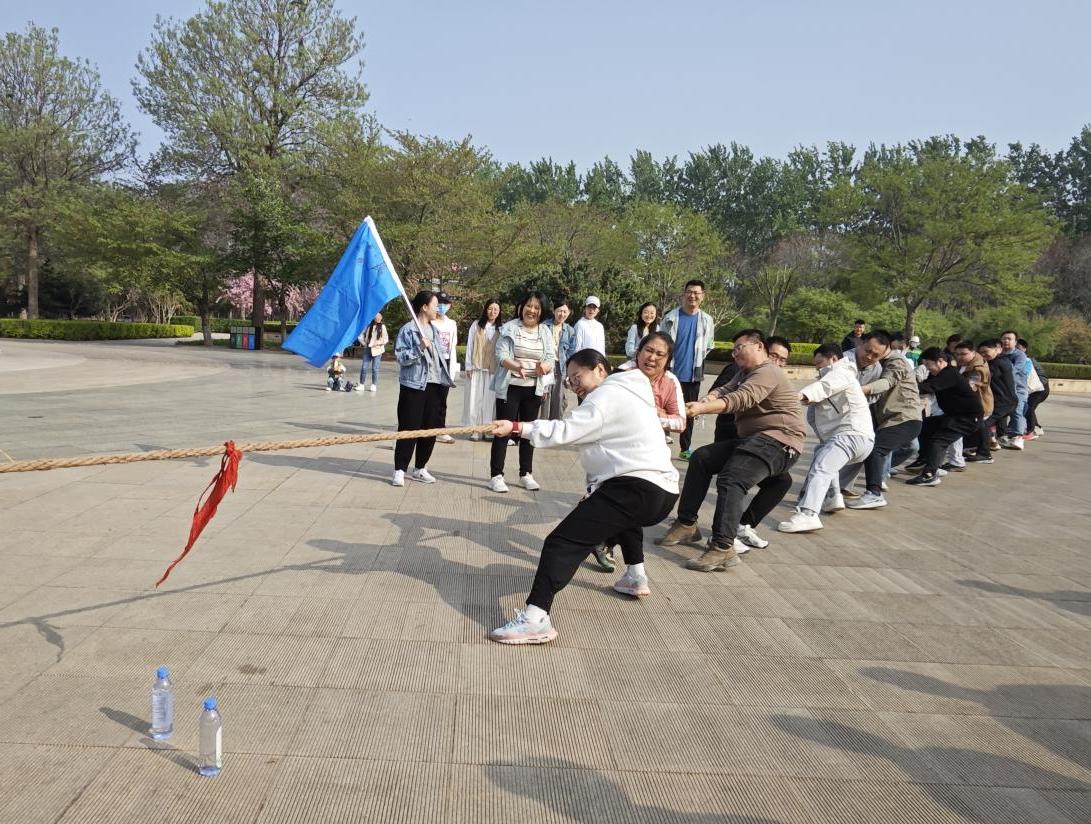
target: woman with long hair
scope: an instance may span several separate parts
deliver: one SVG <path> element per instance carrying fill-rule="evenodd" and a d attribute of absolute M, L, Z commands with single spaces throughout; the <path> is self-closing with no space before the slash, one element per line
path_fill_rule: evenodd
<path fill-rule="evenodd" d="M 523 423 L 501 420 L 494 422 L 493 436 L 499 442 L 512 433 L 540 448 L 577 444 L 589 492 L 545 540 L 536 574 L 526 605 L 510 622 L 490 632 L 490 639 L 504 644 L 542 644 L 558 637 L 549 617 L 554 596 L 569 583 L 581 563 L 597 546 L 619 544 L 628 568 L 612 589 L 638 599 L 650 595 L 643 554 L 643 527 L 655 525 L 668 515 L 678 497 L 678 475 L 665 442 L 649 378 L 639 368 L 611 375 L 607 358 L 595 350 L 587 349 L 576 352 L 566 364 L 567 382 L 583 403 L 561 421 L 538 420 Z"/>
<path fill-rule="evenodd" d="M 400 366 L 399 379 L 400 388 L 397 411 L 398 431 L 439 428 L 443 426 L 446 391 L 453 383 L 440 335 L 432 323 L 438 315 L 438 298 L 432 290 L 421 290 L 413 298 L 411 306 L 416 316 L 401 327 L 396 339 L 395 356 Z M 435 479 L 425 468 L 434 448 L 436 437 L 399 440 L 395 446 L 395 469 L 392 480 L 393 486 L 404 486 L 405 476 L 415 452 L 415 467 L 409 477 L 423 483 L 434 483 Z"/>
<path fill-rule="evenodd" d="M 367 386 L 368 391 L 376 392 L 379 385 L 380 363 L 389 341 L 388 331 L 384 323 L 382 314 L 378 312 L 370 324 L 361 334 L 358 340 L 362 347 L 362 360 L 359 383 L 356 387 L 356 391 L 364 391 L 370 374 L 370 382 Z"/>
<path fill-rule="evenodd" d="M 497 418 L 518 421 L 534 421 L 540 413 L 542 394 L 552 380 L 556 355 L 552 332 L 540 322 L 551 314 L 551 303 L 542 292 L 531 292 L 518 304 L 515 317 L 500 328 L 496 341 L 496 370 L 493 380 Z M 491 448 L 489 490 L 502 493 L 509 491 L 503 476 L 508 439 L 494 438 Z M 524 488 L 533 491 L 541 488 L 532 476 L 533 446 L 526 440 L 518 439 L 520 480 Z"/>
<path fill-rule="evenodd" d="M 542 324 L 552 332 L 554 344 L 557 355 L 555 362 L 553 383 L 543 392 L 542 417 L 546 419 L 559 419 L 563 417 L 566 407 L 566 398 L 563 384 L 564 374 L 564 366 L 568 356 L 572 354 L 571 348 L 574 338 L 574 328 L 566 322 L 571 313 L 571 309 L 567 299 L 562 298 L 553 304 L 553 317 Z"/>
<path fill-rule="evenodd" d="M 646 336 L 658 330 L 660 318 L 660 313 L 656 304 L 649 302 L 643 304 L 638 311 L 635 322 L 628 330 L 625 348 L 626 355 L 630 360 L 635 357 L 639 344 Z"/>
<path fill-rule="evenodd" d="M 492 389 L 492 381 L 496 370 L 495 339 L 500 322 L 501 306 L 498 299 L 490 298 L 484 303 L 480 317 L 471 324 L 468 333 L 465 358 L 465 385 L 463 426 L 481 425 L 488 422 L 494 412 L 495 395 Z M 474 432 L 469 438 L 474 441 L 480 441 L 482 436 Z"/>

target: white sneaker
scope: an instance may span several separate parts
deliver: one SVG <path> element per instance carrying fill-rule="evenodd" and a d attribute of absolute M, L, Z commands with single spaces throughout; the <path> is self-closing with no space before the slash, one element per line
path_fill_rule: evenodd
<path fill-rule="evenodd" d="M 1014 436 L 1006 442 L 1001 442 L 1002 448 L 1016 450 L 1024 450 L 1024 438 L 1021 436 Z"/>
<path fill-rule="evenodd" d="M 325 391 L 332 391 L 332 389 L 330 386 L 326 386 L 328 387 L 325 387 Z"/>
<path fill-rule="evenodd" d="M 455 442 L 453 437 L 449 435 L 444 434 L 436 437 L 437 443 L 448 444 L 452 444 Z"/>
<path fill-rule="evenodd" d="M 488 489 L 493 492 L 500 493 L 507 493 L 509 490 L 504 478 L 502 474 L 491 477 L 488 483 Z"/>
<path fill-rule="evenodd" d="M 357 384 L 352 391 L 357 392 L 361 392 L 365 391 L 365 387 L 361 384 Z"/>
<path fill-rule="evenodd" d="M 881 490 L 885 492 L 889 490 L 888 484 L 884 481 L 882 482 L 881 483 Z"/>
<path fill-rule="evenodd" d="M 392 485 L 396 487 L 403 487 L 405 484 L 405 472 L 401 470 L 395 470 L 392 479 Z"/>
<path fill-rule="evenodd" d="M 532 623 L 528 621 L 524 610 L 518 610 L 514 618 L 504 625 L 491 631 L 488 638 L 499 643 L 515 645 L 526 644 L 542 644 L 550 642 L 556 638 L 558 634 L 551 624 L 548 614 L 540 622 Z"/>
<path fill-rule="evenodd" d="M 509 438 L 508 441 L 508 446 L 515 446 L 517 442 L 513 439 Z"/>
<path fill-rule="evenodd" d="M 435 477 L 430 474 L 426 468 L 422 468 L 418 469 L 413 469 L 409 476 L 414 480 L 427 484 L 431 484 L 436 482 Z"/>
<path fill-rule="evenodd" d="M 1034 433 L 1038 436 L 1043 436 L 1046 432 L 1044 428 L 1040 426 L 1036 426 L 1034 429 Z"/>
<path fill-rule="evenodd" d="M 750 552 L 754 547 L 751 546 L 745 543 L 737 537 L 734 540 L 732 547 L 737 555 L 741 556 Z"/>
<path fill-rule="evenodd" d="M 370 384 L 368 388 L 368 391 L 373 392 L 377 392 L 377 385 L 375 384 Z"/>
<path fill-rule="evenodd" d="M 470 435 L 470 441 L 477 442 L 481 441 L 482 437 L 481 433 L 475 432 Z"/>
<path fill-rule="evenodd" d="M 839 489 L 835 489 L 830 493 L 826 495 L 822 511 L 828 514 L 844 510 L 846 507 L 844 496 Z"/>
<path fill-rule="evenodd" d="M 740 524 L 737 530 L 737 538 L 743 543 L 752 548 L 765 548 L 769 546 L 769 542 L 758 535 L 754 527 L 744 524 Z"/>
<path fill-rule="evenodd" d="M 814 514 L 807 514 L 801 511 L 797 510 L 790 516 L 788 520 L 781 522 L 778 526 L 779 531 L 787 533 L 791 533 L 812 532 L 823 528 L 823 524 L 818 516 Z"/>
<path fill-rule="evenodd" d="M 942 469 L 943 468 L 938 468 L 935 473 L 936 477 L 941 478 L 946 476 L 949 474 L 948 470 Z"/>
<path fill-rule="evenodd" d="M 631 569 L 627 569 L 621 578 L 613 584 L 613 590 L 633 597 L 640 598 L 649 596 L 651 593 L 646 575 L 641 575 L 635 572 Z"/>
<path fill-rule="evenodd" d="M 521 483 L 524 488 L 530 491 L 537 491 L 541 489 L 540 485 L 535 480 L 530 473 L 520 476 Z"/>
<path fill-rule="evenodd" d="M 887 503 L 884 497 L 880 494 L 875 494 L 870 492 L 866 492 L 858 498 L 847 501 L 846 506 L 853 509 L 875 509 L 885 507 Z"/>

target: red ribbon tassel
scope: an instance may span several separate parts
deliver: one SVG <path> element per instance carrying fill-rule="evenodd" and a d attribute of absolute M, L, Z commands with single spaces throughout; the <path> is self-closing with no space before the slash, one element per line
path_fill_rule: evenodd
<path fill-rule="evenodd" d="M 165 581 L 175 567 L 189 552 L 205 527 L 214 516 L 221 501 L 229 488 L 233 491 L 237 483 L 238 475 L 238 466 L 243 454 L 235 447 L 234 441 L 227 441 L 225 445 L 225 450 L 219 471 L 200 496 L 194 513 L 188 542 L 182 552 L 167 568 L 160 579 L 155 583 L 156 589 Z"/>

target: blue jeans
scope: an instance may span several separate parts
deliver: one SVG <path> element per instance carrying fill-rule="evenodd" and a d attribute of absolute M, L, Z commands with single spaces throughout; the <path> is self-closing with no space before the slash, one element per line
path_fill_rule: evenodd
<path fill-rule="evenodd" d="M 1011 414 L 1008 431 L 1009 437 L 1020 436 L 1026 434 L 1026 415 L 1029 393 L 1025 392 L 1021 392 L 1017 390 L 1017 401 L 1015 409 Z"/>
<path fill-rule="evenodd" d="M 367 384 L 367 372 L 370 370 L 372 374 L 371 381 L 372 384 L 378 385 L 379 381 L 380 364 L 382 355 L 373 356 L 369 349 L 365 348 L 363 352 L 361 369 L 360 374 L 360 385 Z"/>

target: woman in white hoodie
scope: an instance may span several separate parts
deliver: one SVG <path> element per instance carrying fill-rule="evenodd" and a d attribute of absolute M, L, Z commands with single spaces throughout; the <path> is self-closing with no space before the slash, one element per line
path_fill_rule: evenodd
<path fill-rule="evenodd" d="M 628 569 L 612 588 L 617 591 L 637 598 L 650 595 L 643 557 L 643 527 L 654 525 L 669 515 L 678 496 L 678 472 L 672 465 L 649 380 L 639 369 L 610 376 L 607 358 L 595 350 L 586 349 L 577 352 L 568 360 L 566 384 L 583 402 L 563 420 L 538 420 L 522 423 L 501 420 L 494 422 L 493 437 L 506 438 L 513 433 L 542 448 L 573 444 L 580 447 L 581 462 L 587 478 L 588 493 L 545 540 L 536 576 L 524 610 L 519 610 L 513 620 L 489 633 L 492 640 L 508 644 L 542 644 L 558 637 L 549 616 L 554 596 L 567 585 L 585 558 L 601 545 L 620 545 Z"/>

